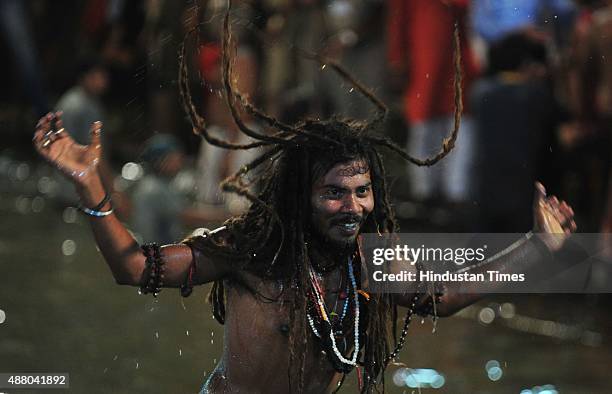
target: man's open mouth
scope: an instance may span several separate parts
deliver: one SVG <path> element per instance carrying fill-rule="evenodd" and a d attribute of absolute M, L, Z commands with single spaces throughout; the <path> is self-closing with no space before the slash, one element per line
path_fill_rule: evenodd
<path fill-rule="evenodd" d="M 362 222 L 358 221 L 351 220 L 349 221 L 341 221 L 336 223 L 335 226 L 339 228 L 340 232 L 346 235 L 352 236 L 353 235 L 359 230 L 360 224 Z"/>
<path fill-rule="evenodd" d="M 353 222 L 349 223 L 343 223 L 339 225 L 342 228 L 346 230 L 354 231 L 355 230 L 358 228 L 358 223 L 356 222 Z"/>

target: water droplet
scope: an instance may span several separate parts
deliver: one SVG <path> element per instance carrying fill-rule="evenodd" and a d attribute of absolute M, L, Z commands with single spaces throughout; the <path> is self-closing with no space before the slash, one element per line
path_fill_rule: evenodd
<path fill-rule="evenodd" d="M 38 196 L 32 200 L 31 208 L 33 212 L 37 213 L 41 212 L 44 208 L 45 204 L 45 200 L 42 197 Z"/>
<path fill-rule="evenodd" d="M 121 172 L 121 176 L 125 179 L 131 181 L 135 181 L 139 179 L 143 176 L 144 172 L 142 167 L 138 164 L 133 162 L 127 162 L 122 168 Z"/>
<path fill-rule="evenodd" d="M 493 381 L 497 381 L 498 380 L 502 377 L 503 373 L 503 372 L 500 367 L 491 367 L 487 372 L 488 378 Z"/>
<path fill-rule="evenodd" d="M 515 315 L 515 308 L 514 304 L 510 303 L 503 303 L 500 307 L 500 316 L 505 319 L 509 319 L 514 317 Z"/>
<path fill-rule="evenodd" d="M 445 385 L 445 380 L 444 376 L 438 374 L 433 380 L 431 383 L 430 382 L 432 388 L 436 389 L 440 388 Z"/>
<path fill-rule="evenodd" d="M 139 364 L 140 363 L 136 362 L 136 369 L 139 369 Z"/>
<path fill-rule="evenodd" d="M 4 322 L 6 319 L 6 313 L 4 311 L 0 309 L 0 324 L 4 323 Z"/>
<path fill-rule="evenodd" d="M 486 307 L 481 309 L 478 316 L 479 321 L 484 324 L 488 324 L 492 323 L 495 318 L 495 313 L 493 309 L 489 307 Z"/>
<path fill-rule="evenodd" d="M 118 359 L 118 355 L 115 355 L 113 359 L 113 361 L 116 361 Z"/>
<path fill-rule="evenodd" d="M 16 198 L 15 205 L 17 211 L 22 214 L 27 214 L 29 211 L 31 207 L 31 203 L 29 197 L 20 196 Z"/>
<path fill-rule="evenodd" d="M 496 360 L 489 360 L 485 365 L 485 371 L 487 371 L 487 372 L 491 369 L 495 367 L 499 368 L 500 367 L 500 363 Z"/>
<path fill-rule="evenodd" d="M 76 252 L 77 245 L 76 245 L 75 241 L 68 239 L 62 243 L 62 247 L 61 247 L 63 255 L 67 256 L 71 256 L 72 255 Z"/>
<path fill-rule="evenodd" d="M 108 370 L 108 368 L 106 368 L 103 370 L 103 374 L 106 374 Z"/>
<path fill-rule="evenodd" d="M 159 339 L 159 334 L 157 331 L 155 334 L 156 339 Z"/>
<path fill-rule="evenodd" d="M 186 330 L 186 336 L 189 336 L 189 330 Z"/>
<path fill-rule="evenodd" d="M 182 349 L 179 349 L 179 356 L 182 356 Z"/>
<path fill-rule="evenodd" d="M 30 173 L 30 169 L 29 165 L 25 163 L 20 163 L 17 167 L 15 171 L 15 176 L 16 180 L 21 181 L 23 181 L 27 179 Z"/>
<path fill-rule="evenodd" d="M 37 185 L 37 189 L 40 193 L 45 194 L 49 194 L 52 190 L 54 186 L 54 182 L 51 178 L 44 176 L 38 180 Z"/>
<path fill-rule="evenodd" d="M 62 218 L 65 223 L 76 223 L 78 216 L 78 212 L 76 208 L 72 207 L 69 207 L 65 208 L 62 214 Z"/>

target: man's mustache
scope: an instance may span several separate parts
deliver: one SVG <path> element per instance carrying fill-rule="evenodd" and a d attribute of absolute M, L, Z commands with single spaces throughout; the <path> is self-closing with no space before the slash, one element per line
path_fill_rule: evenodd
<path fill-rule="evenodd" d="M 343 214 L 336 217 L 335 217 L 331 220 L 331 224 L 334 225 L 344 224 L 349 223 L 356 223 L 361 225 L 362 224 L 364 220 L 364 216 L 363 215 L 351 214 Z"/>

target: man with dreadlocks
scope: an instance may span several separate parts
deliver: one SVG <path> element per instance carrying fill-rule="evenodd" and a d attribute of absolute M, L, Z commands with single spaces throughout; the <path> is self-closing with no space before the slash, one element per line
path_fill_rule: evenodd
<path fill-rule="evenodd" d="M 323 60 L 379 107 L 379 115 L 370 123 L 346 120 L 305 121 L 295 125 L 284 124 L 257 110 L 232 85 L 229 15 L 229 6 L 224 21 L 223 75 L 228 103 L 239 129 L 255 141 L 245 145 L 237 145 L 211 136 L 202 117 L 196 112 L 186 85 L 187 71 L 184 62 L 181 67 L 180 86 L 185 105 L 196 131 L 211 144 L 228 149 L 247 149 L 264 146 L 264 153 L 222 183 L 223 190 L 247 197 L 253 203 L 246 214 L 229 220 L 219 229 L 186 239 L 181 243 L 159 247 L 153 244 L 140 246 L 112 213 L 112 206 L 100 180 L 97 168 L 101 151 L 99 121 L 92 125 L 92 143 L 87 146 L 78 145 L 64 131 L 59 114 L 50 114 L 40 120 L 33 140 L 38 152 L 74 183 L 81 197 L 82 211 L 90 217 L 96 241 L 118 284 L 140 286 L 142 292 L 157 295 L 163 287 L 179 287 L 183 296 L 188 296 L 195 285 L 213 282 L 210 298 L 215 318 L 225 326 L 225 350 L 220 362 L 204 386 L 202 392 L 319 393 L 333 391 L 351 369 L 357 368 L 362 393 L 384 390 L 384 369 L 402 348 L 412 313 L 447 315 L 477 300 L 479 295 L 431 294 L 408 287 L 403 295 L 369 294 L 360 289 L 361 261 L 357 240 L 361 233 L 394 233 L 397 227 L 389 200 L 381 154 L 381 149 L 390 149 L 416 165 L 431 165 L 445 156 L 452 148 L 458 128 L 462 101 L 457 100 L 455 131 L 437 156 L 424 160 L 414 159 L 378 133 L 387 108 L 334 62 Z M 534 206 L 535 236 L 528 236 L 490 261 L 474 270 L 501 269 L 509 273 L 526 271 L 541 264 L 551 251 L 559 249 L 565 237 L 575 229 L 572 209 L 563 202 L 545 196 L 543 187 L 538 186 Z M 273 130 L 265 134 L 250 129 L 241 121 L 238 104 Z M 394 341 L 398 305 L 408 307 L 401 336 Z M 460 91 L 460 79 L 457 73 L 456 89 Z M 561 237 L 549 236 L 561 232 Z"/>

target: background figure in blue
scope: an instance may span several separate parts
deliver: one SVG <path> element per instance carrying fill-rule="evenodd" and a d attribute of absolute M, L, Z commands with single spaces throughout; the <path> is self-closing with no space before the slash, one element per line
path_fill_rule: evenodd
<path fill-rule="evenodd" d="M 476 34 L 489 44 L 500 40 L 514 32 L 541 28 L 546 25 L 566 26 L 571 21 L 576 7 L 571 0 L 471 0 L 472 24 Z"/>
<path fill-rule="evenodd" d="M 185 206 L 184 198 L 171 182 L 184 165 L 184 154 L 178 140 L 174 136 L 167 134 L 157 134 L 148 141 L 144 150 L 143 157 L 147 165 L 147 173 L 138 183 L 133 195 L 133 229 L 141 238 L 145 242 L 167 243 L 182 237 L 181 213 Z"/>
<path fill-rule="evenodd" d="M 72 137 L 80 144 L 87 144 L 90 137 L 89 133 L 91 124 L 96 121 L 105 121 L 105 113 L 104 106 L 101 100 L 102 95 L 107 91 L 109 84 L 109 79 L 107 71 L 101 60 L 96 57 L 83 57 L 80 61 L 76 71 L 77 83 L 62 95 L 58 101 L 56 108 L 64 113 L 62 117 L 65 128 L 70 132 Z"/>

